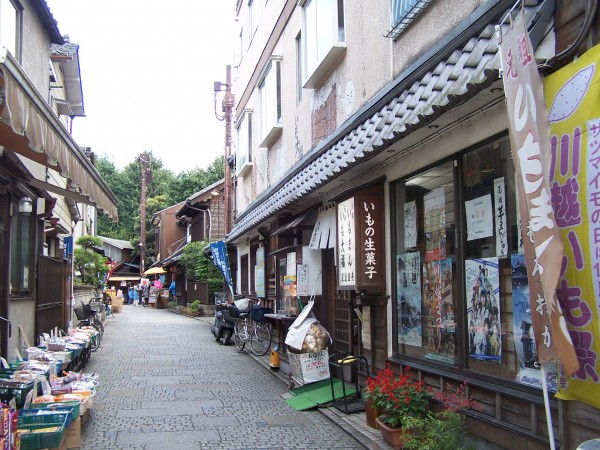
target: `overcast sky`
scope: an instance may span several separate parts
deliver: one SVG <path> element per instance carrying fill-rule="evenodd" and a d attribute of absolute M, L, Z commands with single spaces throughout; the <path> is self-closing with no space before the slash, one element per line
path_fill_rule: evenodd
<path fill-rule="evenodd" d="M 108 155 L 119 169 L 133 161 L 136 155 L 147 149 L 163 160 L 164 166 L 177 173 L 197 167 L 204 168 L 218 156 L 224 154 L 225 123 L 217 121 L 214 112 L 214 81 L 226 81 L 226 65 L 233 64 L 233 23 L 235 0 L 46 0 L 62 35 L 68 34 L 71 41 L 80 45 L 79 53 L 86 117 L 74 118 L 73 135 L 79 146 L 89 147 L 98 155 Z M 217 103 L 217 111 L 221 113 L 221 95 Z"/>

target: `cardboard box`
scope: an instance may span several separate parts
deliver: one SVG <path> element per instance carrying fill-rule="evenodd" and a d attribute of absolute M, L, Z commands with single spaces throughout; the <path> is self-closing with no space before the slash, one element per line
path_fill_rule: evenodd
<path fill-rule="evenodd" d="M 81 425 L 82 421 L 80 417 L 70 423 L 64 434 L 64 448 L 79 448 L 81 445 Z"/>
<path fill-rule="evenodd" d="M 91 409 L 88 409 L 80 416 L 81 420 L 81 424 L 82 426 L 86 424 L 90 416 L 91 411 L 89 410 Z"/>
<path fill-rule="evenodd" d="M 330 377 L 328 358 L 328 350 L 324 350 L 316 353 L 307 353 L 297 354 L 288 352 L 288 357 L 291 369 L 292 379 L 297 386 L 301 386 L 307 384 L 331 378 Z"/>

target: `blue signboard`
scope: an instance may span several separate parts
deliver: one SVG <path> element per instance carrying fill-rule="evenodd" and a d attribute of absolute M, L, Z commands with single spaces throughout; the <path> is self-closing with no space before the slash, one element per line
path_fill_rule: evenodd
<path fill-rule="evenodd" d="M 224 278 L 228 285 L 232 294 L 234 294 L 229 262 L 225 244 L 223 241 L 219 241 L 210 243 L 210 247 L 213 259 L 214 264 L 218 267 L 223 274 Z"/>
<path fill-rule="evenodd" d="M 67 236 L 64 238 L 63 245 L 63 255 L 65 259 L 69 257 L 69 256 L 73 254 L 73 236 Z"/>

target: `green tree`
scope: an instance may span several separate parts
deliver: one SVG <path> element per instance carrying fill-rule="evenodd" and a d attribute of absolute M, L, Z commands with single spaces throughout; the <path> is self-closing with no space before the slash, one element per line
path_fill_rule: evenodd
<path fill-rule="evenodd" d="M 203 251 L 209 243 L 208 241 L 198 241 L 189 243 L 183 250 L 180 261 L 185 268 L 186 274 L 189 280 L 198 282 L 203 281 L 208 283 L 209 297 L 213 296 L 214 292 L 219 292 L 223 290 L 224 279 L 219 269 L 214 264 L 211 259 L 204 255 Z"/>
<path fill-rule="evenodd" d="M 108 259 L 93 251 L 91 247 L 102 247 L 102 240 L 94 236 L 86 235 L 77 239 L 76 244 L 81 247 L 74 248 L 74 264 L 76 269 L 79 273 L 81 283 L 96 286 L 101 286 L 109 269 L 106 263 Z"/>

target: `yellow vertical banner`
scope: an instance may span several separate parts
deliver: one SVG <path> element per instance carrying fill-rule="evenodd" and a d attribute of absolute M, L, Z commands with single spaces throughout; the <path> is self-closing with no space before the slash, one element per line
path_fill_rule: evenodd
<path fill-rule="evenodd" d="M 550 171 L 552 202 L 556 221 L 560 229 L 564 245 L 564 253 L 561 269 L 561 276 L 557 291 L 558 298 L 561 303 L 579 363 L 579 370 L 566 378 L 566 385 L 558 393 L 556 397 L 567 400 L 579 400 L 600 408 L 600 322 L 599 318 L 600 298 L 600 89 L 600 46 L 595 46 L 576 61 L 544 79 L 544 94 L 549 113 L 552 157 Z"/>

